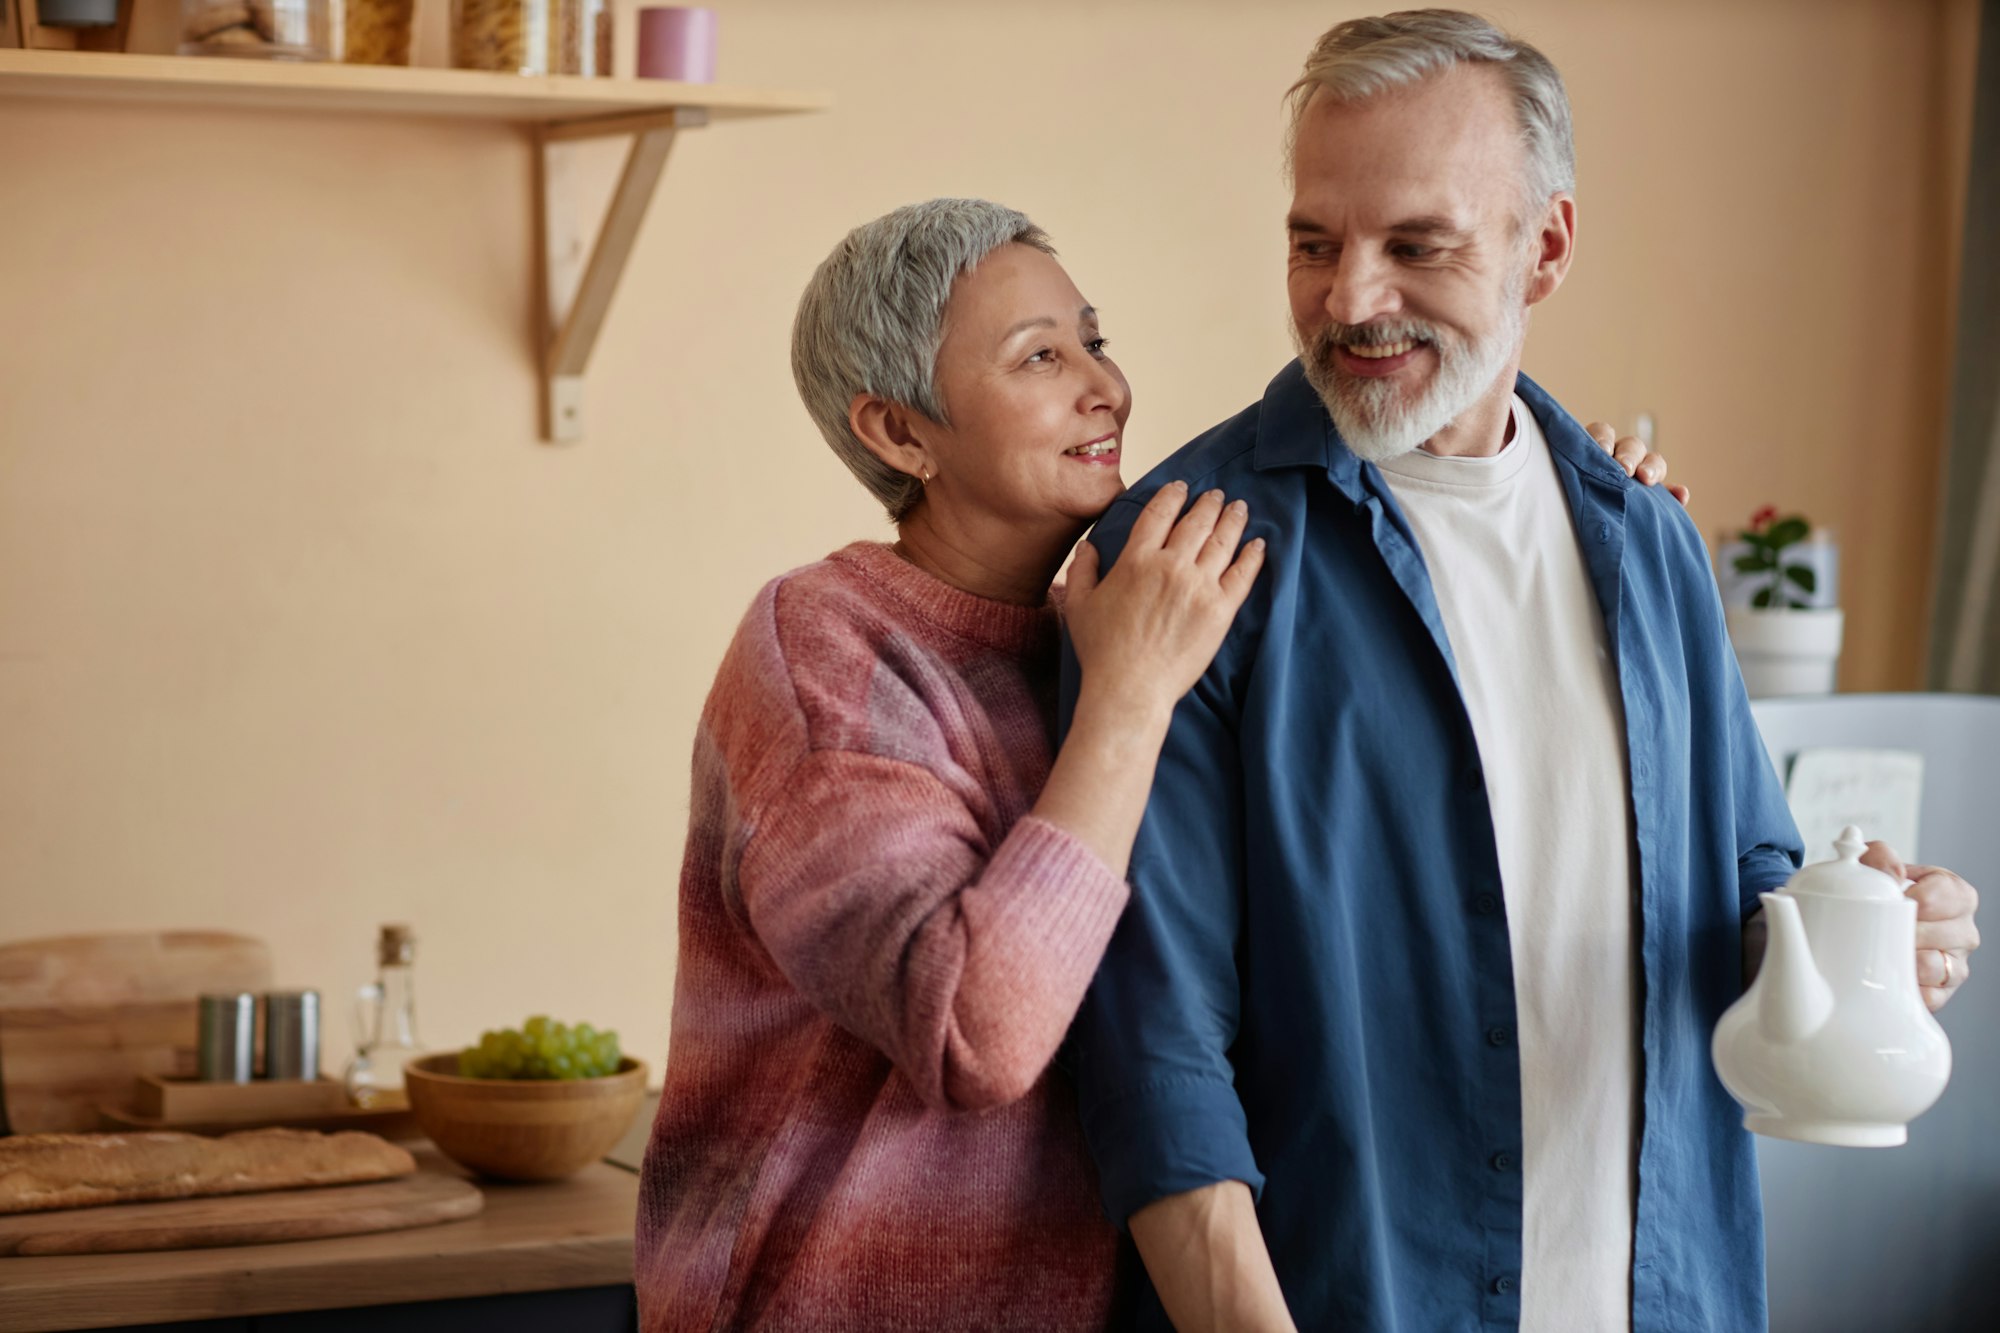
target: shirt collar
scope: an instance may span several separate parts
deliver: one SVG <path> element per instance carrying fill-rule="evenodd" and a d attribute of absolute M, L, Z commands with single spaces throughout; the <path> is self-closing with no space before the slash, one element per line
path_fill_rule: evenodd
<path fill-rule="evenodd" d="M 1585 478 L 1618 491 L 1628 490 L 1637 484 L 1558 402 L 1525 374 L 1518 374 L 1515 391 L 1533 412 L 1553 452 Z"/>
<path fill-rule="evenodd" d="M 1296 357 L 1269 382 L 1260 407 L 1253 465 L 1260 472 L 1284 467 L 1314 465 L 1325 467 L 1335 484 L 1352 497 L 1356 495 L 1360 462 L 1342 443 L 1322 402 L 1306 378 L 1301 362 Z"/>
<path fill-rule="evenodd" d="M 1357 503 L 1365 497 L 1362 462 L 1341 440 L 1317 393 L 1307 381 L 1300 361 L 1295 358 L 1271 380 L 1262 399 L 1253 462 L 1258 471 L 1306 465 L 1323 466 L 1335 486 Z M 1514 391 L 1527 403 L 1556 457 L 1590 480 L 1622 491 L 1634 483 L 1580 425 L 1547 393 L 1524 373 L 1518 374 Z"/>

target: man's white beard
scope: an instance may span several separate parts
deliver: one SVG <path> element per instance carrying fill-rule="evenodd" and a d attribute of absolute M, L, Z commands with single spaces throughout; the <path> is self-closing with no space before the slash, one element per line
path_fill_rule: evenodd
<path fill-rule="evenodd" d="M 1521 345 L 1528 322 L 1522 283 L 1512 283 L 1503 304 L 1504 320 L 1486 339 L 1471 341 L 1450 335 L 1427 321 L 1393 317 L 1362 326 L 1328 325 L 1307 341 L 1293 323 L 1293 338 L 1308 379 L 1321 398 L 1348 448 L 1365 461 L 1381 463 L 1411 452 L 1448 428 L 1489 390 Z M 1410 401 L 1393 377 L 1373 378 L 1350 375 L 1338 369 L 1333 349 L 1344 343 L 1384 345 L 1409 338 L 1420 339 L 1437 351 L 1440 366 L 1430 382 Z"/>

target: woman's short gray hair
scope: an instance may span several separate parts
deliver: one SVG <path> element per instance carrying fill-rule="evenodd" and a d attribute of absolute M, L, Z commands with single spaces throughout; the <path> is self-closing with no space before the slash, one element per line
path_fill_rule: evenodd
<path fill-rule="evenodd" d="M 1571 114 L 1561 76 L 1545 55 L 1528 43 L 1512 37 L 1477 15 L 1446 9 L 1424 9 L 1348 21 L 1328 30 L 1308 56 L 1302 77 L 1290 88 L 1291 118 L 1286 147 L 1288 160 L 1309 103 L 1322 91 L 1339 102 L 1362 101 L 1464 63 L 1487 63 L 1497 68 L 1513 98 L 1527 167 L 1523 199 L 1528 211 L 1537 212 L 1555 195 L 1575 190 L 1575 172 Z"/>
<path fill-rule="evenodd" d="M 806 409 L 839 458 L 886 508 L 892 522 L 903 519 L 922 494 L 921 482 L 883 462 L 852 432 L 849 406 L 856 394 L 871 394 L 912 409 L 935 422 L 947 423 L 946 408 L 935 382 L 937 357 L 944 334 L 946 308 L 955 280 L 1000 247 L 1017 242 L 1054 255 L 1048 236 L 1022 213 L 985 200 L 941 198 L 903 207 L 852 230 L 818 267 L 802 295 L 793 327 L 791 367 Z"/>

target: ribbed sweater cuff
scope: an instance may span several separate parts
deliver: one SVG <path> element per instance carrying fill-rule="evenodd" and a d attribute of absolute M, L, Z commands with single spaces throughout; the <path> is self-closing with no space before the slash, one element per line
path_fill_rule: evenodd
<path fill-rule="evenodd" d="M 996 851 L 982 877 L 987 882 L 1011 882 L 1021 886 L 1004 913 L 1011 930 L 1018 930 L 1046 958 L 1093 975 L 1130 893 L 1127 884 L 1075 835 L 1035 816 L 1020 818 Z"/>

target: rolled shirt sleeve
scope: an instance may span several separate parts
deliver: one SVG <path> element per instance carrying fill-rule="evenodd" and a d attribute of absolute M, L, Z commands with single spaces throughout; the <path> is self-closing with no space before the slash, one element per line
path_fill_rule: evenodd
<path fill-rule="evenodd" d="M 1801 841 L 1776 772 L 1750 711 L 1739 680 L 1732 715 L 1732 755 L 1739 798 L 1736 805 L 1740 915 L 1746 920 L 1761 910 L 1760 894 L 1783 886 L 1804 861 Z"/>
<path fill-rule="evenodd" d="M 1236 963 L 1242 913 L 1244 869 L 1241 766 L 1224 673 L 1214 666 L 1177 707 L 1127 874 L 1134 892 L 1077 1015 L 1068 1052 L 1087 1140 L 1097 1164 L 1107 1213 L 1119 1226 L 1152 1201 L 1226 1180 L 1241 1180 L 1260 1195 L 1264 1180 L 1255 1161 L 1229 1055 L 1238 1033 L 1241 1000 Z M 1139 507 L 1126 500 L 1108 515 L 1091 538 L 1110 565 Z M 1080 669 L 1065 641 L 1061 724 L 1069 722 L 1080 683 Z"/>

